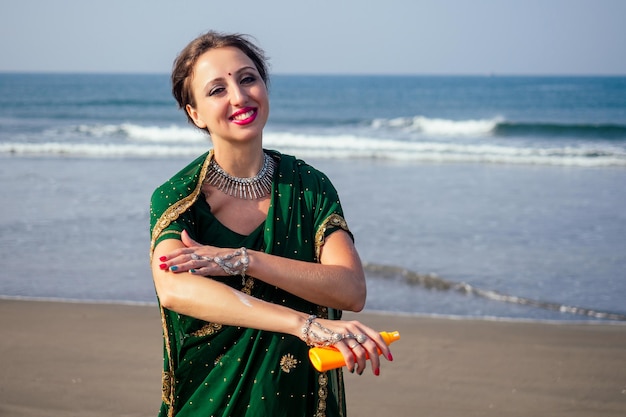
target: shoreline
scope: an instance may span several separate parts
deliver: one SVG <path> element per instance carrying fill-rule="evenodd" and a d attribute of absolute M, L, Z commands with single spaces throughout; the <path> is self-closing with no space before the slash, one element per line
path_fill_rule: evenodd
<path fill-rule="evenodd" d="M 626 412 L 626 327 L 607 323 L 553 323 L 419 317 L 388 313 L 345 313 L 345 320 L 357 319 L 376 329 L 401 331 L 401 340 L 391 346 L 395 360 L 390 363 L 383 361 L 380 377 L 375 377 L 369 369 L 361 376 L 345 373 L 348 415 L 371 417 L 387 414 L 401 416 L 423 415 L 449 417 L 461 415 L 499 416 L 555 415 L 580 416 L 623 416 Z M 156 416 L 160 402 L 162 347 L 160 318 L 156 305 L 141 305 L 0 299 L 0 327 L 4 330 L 0 348 L 5 366 L 0 377 L 0 415 L 19 417 L 41 417 L 53 415 L 72 417 L 129 416 Z"/>
<path fill-rule="evenodd" d="M 551 325 L 597 325 L 626 326 L 626 321 L 610 319 L 594 318 L 587 318 L 559 320 L 551 319 L 538 319 L 519 317 L 477 316 L 471 316 L 448 314 L 441 314 L 435 313 L 429 314 L 406 312 L 369 309 L 365 308 L 360 314 L 382 316 L 403 317 L 421 319 L 456 320 L 482 321 L 491 322 L 542 324 Z M 17 301 L 32 302 L 55 303 L 78 304 L 113 306 L 118 305 L 122 306 L 151 307 L 158 308 L 157 302 L 148 302 L 124 300 L 106 300 L 41 297 L 0 295 L 0 302 L 5 301 Z"/>

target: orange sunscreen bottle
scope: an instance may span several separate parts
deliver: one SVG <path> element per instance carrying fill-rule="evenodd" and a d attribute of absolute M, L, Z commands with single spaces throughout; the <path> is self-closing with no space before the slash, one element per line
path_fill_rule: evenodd
<path fill-rule="evenodd" d="M 341 367 L 346 365 L 342 354 L 335 347 L 330 346 L 328 347 L 314 347 L 309 350 L 309 357 L 314 367 L 317 371 L 322 372 Z M 380 332 L 380 334 L 387 345 L 388 345 L 400 339 L 400 335 L 398 331 L 391 332 Z M 379 355 L 383 352 L 378 350 Z"/>

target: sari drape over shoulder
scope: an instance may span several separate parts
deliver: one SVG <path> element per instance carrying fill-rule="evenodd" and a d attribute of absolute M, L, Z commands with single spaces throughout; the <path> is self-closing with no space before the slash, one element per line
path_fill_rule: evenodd
<path fill-rule="evenodd" d="M 341 369 L 318 373 L 308 361 L 308 346 L 295 336 L 202 321 L 161 307 L 164 341 L 163 393 L 160 416 L 286 416 L 345 416 L 345 404 Z M 309 262 L 319 262 L 320 251 L 326 236 L 338 229 L 348 230 L 336 190 L 324 174 L 294 157 L 266 150 L 278 163 L 274 176 L 270 208 L 265 222 L 249 236 L 237 234 L 223 225 L 213 216 L 201 190 L 213 151 L 203 155 L 155 190 L 151 202 L 151 257 L 157 243 L 166 239 L 180 239 L 181 230 L 187 230 L 192 238 L 204 244 L 236 248 L 243 246 L 276 255 Z M 340 311 L 315 304 L 247 275 L 244 281 L 231 277 L 210 277 L 260 299 L 326 318 L 340 319 Z"/>

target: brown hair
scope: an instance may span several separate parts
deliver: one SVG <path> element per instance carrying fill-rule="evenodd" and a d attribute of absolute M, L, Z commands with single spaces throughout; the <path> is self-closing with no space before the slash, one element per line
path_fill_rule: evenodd
<path fill-rule="evenodd" d="M 234 47 L 239 49 L 251 59 L 265 84 L 269 85 L 268 70 L 264 51 L 253 43 L 248 35 L 236 34 L 225 34 L 213 31 L 209 31 L 193 40 L 181 51 L 174 62 L 171 78 L 172 88 L 172 93 L 177 102 L 180 109 L 184 109 L 188 103 L 195 107 L 195 102 L 191 88 L 191 78 L 195 64 L 200 56 L 211 49 L 226 47 Z M 188 121 L 193 122 L 189 115 L 187 114 Z"/>

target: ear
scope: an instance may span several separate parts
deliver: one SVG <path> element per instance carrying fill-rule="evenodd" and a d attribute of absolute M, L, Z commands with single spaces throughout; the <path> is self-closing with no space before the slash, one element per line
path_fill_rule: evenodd
<path fill-rule="evenodd" d="M 185 107 L 186 112 L 193 121 L 196 126 L 202 129 L 206 129 L 207 128 L 207 124 L 200 118 L 198 113 L 195 108 L 194 108 L 189 104 L 188 103 Z"/>

